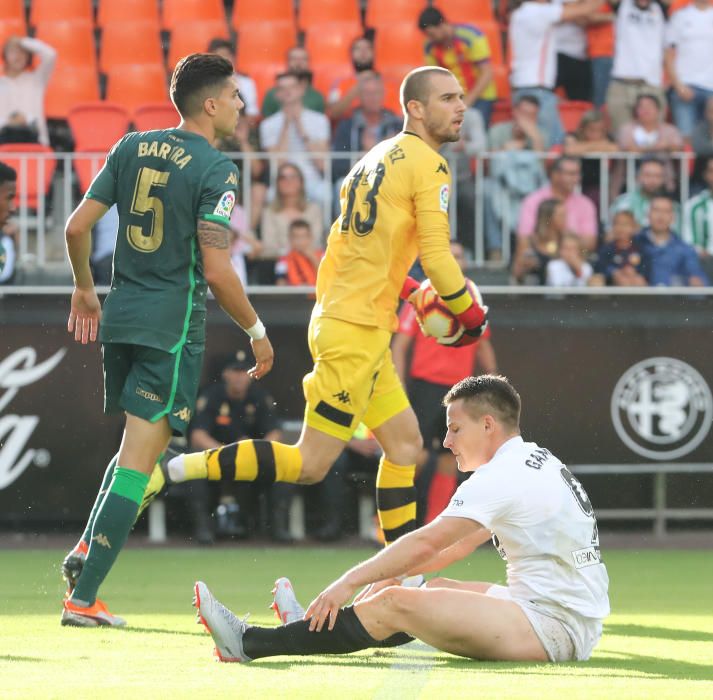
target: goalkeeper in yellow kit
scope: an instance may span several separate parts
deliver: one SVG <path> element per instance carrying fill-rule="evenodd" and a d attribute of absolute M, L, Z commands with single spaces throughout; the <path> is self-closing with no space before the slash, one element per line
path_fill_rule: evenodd
<path fill-rule="evenodd" d="M 315 367 L 303 379 L 306 407 L 303 429 L 296 445 L 257 440 L 245 440 L 212 450 L 175 457 L 167 464 L 171 481 L 194 479 L 282 482 L 309 484 L 321 481 L 343 449 L 361 421 L 369 427 L 384 450 L 377 476 L 377 509 L 387 544 L 416 527 L 415 463 L 423 445 L 417 421 L 391 359 L 390 339 L 397 326 L 396 312 L 399 298 L 413 298 L 418 286 L 407 274 L 417 256 L 436 290 L 467 329 L 458 344 L 476 342 L 485 326 L 485 311 L 469 295 L 461 269 L 450 252 L 448 214 L 450 171 L 438 149 L 445 143 L 458 141 L 465 108 L 460 84 L 449 70 L 424 66 L 409 73 L 401 85 L 401 99 L 405 120 L 403 132 L 374 146 L 351 170 L 341 188 L 341 213 L 332 226 L 325 255 L 318 271 L 315 304 L 307 336 Z"/>

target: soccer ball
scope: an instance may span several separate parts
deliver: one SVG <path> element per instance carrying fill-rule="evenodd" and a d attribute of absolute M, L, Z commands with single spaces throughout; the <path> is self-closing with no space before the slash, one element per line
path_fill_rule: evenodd
<path fill-rule="evenodd" d="M 418 323 L 424 335 L 435 338 L 444 344 L 449 345 L 456 342 L 464 332 L 464 327 L 441 298 L 433 287 L 429 279 L 425 279 L 421 284 L 414 298 L 414 306 Z M 479 306 L 483 307 L 483 299 L 477 286 L 470 280 L 466 278 L 466 285 L 473 299 Z"/>

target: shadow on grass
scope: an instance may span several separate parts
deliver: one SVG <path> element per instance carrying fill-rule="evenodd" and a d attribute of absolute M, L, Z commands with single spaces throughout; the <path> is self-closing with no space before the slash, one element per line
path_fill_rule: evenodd
<path fill-rule="evenodd" d="M 683 641 L 692 641 L 713 642 L 713 633 L 694 630 L 676 629 L 633 624 L 605 624 L 604 628 L 605 634 L 611 634 L 625 636 L 645 637 Z"/>
<path fill-rule="evenodd" d="M 16 662 L 39 663 L 44 663 L 49 660 L 41 657 L 34 657 L 14 655 L 0 655 L 0 661 Z"/>
<path fill-rule="evenodd" d="M 311 657 L 292 657 L 281 660 L 256 660 L 257 667 L 286 672 L 296 665 L 362 667 L 391 670 L 398 666 L 400 670 L 429 671 L 445 669 L 471 671 L 481 668 L 493 673 L 530 675 L 534 670 L 549 676 L 571 677 L 579 673 L 590 676 L 592 672 L 610 673 L 617 678 L 680 679 L 699 681 L 713 681 L 713 667 L 674 659 L 628 653 L 611 653 L 605 658 L 595 657 L 586 662 L 558 664 L 493 662 L 484 662 L 438 655 L 434 657 L 417 657 L 395 654 L 387 659 L 370 655 L 351 656 L 343 655 Z"/>

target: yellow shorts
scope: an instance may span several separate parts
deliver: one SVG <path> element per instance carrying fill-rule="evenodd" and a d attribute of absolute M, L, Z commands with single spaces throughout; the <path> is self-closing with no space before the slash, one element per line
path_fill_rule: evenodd
<path fill-rule="evenodd" d="M 393 364 L 390 349 L 391 333 L 382 329 L 354 324 L 330 318 L 316 317 L 311 320 L 308 332 L 308 344 L 314 363 L 314 369 L 303 378 L 303 386 L 306 402 L 305 421 L 308 426 L 345 441 L 350 439 L 361 421 L 371 429 L 377 428 L 389 419 L 409 407 L 409 401 Z"/>

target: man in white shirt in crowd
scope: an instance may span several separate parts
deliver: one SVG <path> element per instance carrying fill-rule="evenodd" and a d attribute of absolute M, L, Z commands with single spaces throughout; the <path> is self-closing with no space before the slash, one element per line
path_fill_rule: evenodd
<path fill-rule="evenodd" d="M 588 659 L 602 634 L 602 620 L 609 614 L 608 575 L 601 558 L 597 525 L 591 502 L 579 481 L 549 450 L 522 439 L 519 426 L 521 402 L 518 392 L 501 376 L 485 375 L 463 379 L 446 394 L 448 432 L 443 444 L 454 453 L 460 470 L 474 473 L 457 490 L 450 504 L 434 522 L 406 535 L 337 579 L 311 603 L 303 619 L 270 629 L 247 625 L 218 602 L 202 581 L 195 585 L 195 603 L 201 620 L 211 632 L 221 661 L 248 661 L 269 656 L 345 653 L 373 647 L 398 646 L 416 637 L 438 649 L 470 658 L 507 661 L 566 661 Z M 507 585 L 435 578 L 422 588 L 400 586 L 398 578 L 439 570 L 467 555 L 491 538 L 502 557 L 507 560 Z M 365 585 L 352 606 L 342 608 Z"/>
<path fill-rule="evenodd" d="M 558 102 L 553 90 L 556 84 L 557 50 L 554 32 L 555 25 L 561 22 L 571 22 L 594 14 L 602 3 L 595 0 L 583 0 L 577 3 L 553 4 L 546 0 L 524 0 L 512 14 L 509 33 L 512 53 L 510 81 L 513 89 L 513 104 L 523 95 L 534 95 L 539 101 L 540 107 L 538 125 L 550 144 L 562 144 L 564 133 L 558 110 Z"/>
<path fill-rule="evenodd" d="M 612 3 L 616 9 L 614 62 L 606 100 L 607 109 L 610 121 L 611 133 L 617 134 L 622 125 L 631 120 L 634 106 L 639 95 L 648 94 L 656 96 L 662 105 L 667 104 L 663 88 L 663 69 L 665 18 L 660 5 L 654 0 L 622 0 L 618 4 Z"/>
<path fill-rule="evenodd" d="M 304 108 L 302 99 L 305 88 L 296 74 L 286 72 L 277 76 L 276 87 L 276 95 L 281 107 L 279 111 L 262 121 L 259 128 L 260 143 L 263 149 L 276 154 L 289 154 L 289 156 L 282 155 L 278 158 L 277 165 L 288 161 L 298 166 L 304 175 L 308 199 L 319 202 L 327 202 L 328 187 L 324 178 L 325 164 L 324 159 L 310 156 L 311 153 L 323 153 L 329 150 L 330 130 L 329 120 L 324 114 Z"/>
<path fill-rule="evenodd" d="M 44 145 L 49 145 L 49 138 L 44 111 L 44 101 L 45 91 L 54 68 L 57 54 L 54 48 L 40 40 L 31 38 L 9 37 L 2 50 L 4 72 L 0 77 L 0 129 L 10 123 L 16 126 L 27 126 L 37 131 L 37 140 Z M 30 68 L 33 56 L 37 56 L 39 65 L 34 69 Z"/>
<path fill-rule="evenodd" d="M 666 44 L 665 59 L 666 71 L 672 86 L 671 99 L 671 106 L 674 122 L 685 138 L 689 139 L 696 123 L 702 120 L 707 100 L 713 96 L 713 7 L 710 0 L 696 0 L 691 4 L 687 5 L 673 14 L 666 29 L 665 40 Z"/>

